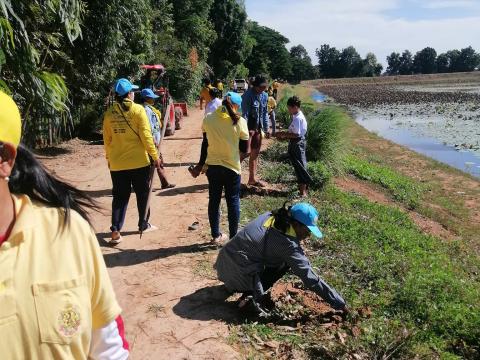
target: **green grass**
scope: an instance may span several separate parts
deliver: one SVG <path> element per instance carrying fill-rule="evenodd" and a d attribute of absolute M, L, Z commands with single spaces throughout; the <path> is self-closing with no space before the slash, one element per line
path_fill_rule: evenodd
<path fill-rule="evenodd" d="M 376 164 L 375 162 L 350 154 L 344 158 L 344 168 L 346 172 L 351 174 L 360 179 L 379 185 L 389 192 L 394 199 L 404 204 L 410 209 L 414 209 L 418 207 L 421 201 L 422 193 L 426 190 L 426 186 L 408 177 L 403 175 L 386 166 Z"/>
<path fill-rule="evenodd" d="M 319 223 L 326 236 L 322 242 L 312 241 L 305 244 L 311 261 L 322 277 L 339 290 L 353 310 L 349 319 L 340 330 L 348 334 L 354 324 L 362 330 L 359 337 L 348 336 L 344 344 L 315 320 L 308 322 L 293 337 L 283 334 L 274 323 L 266 324 L 250 323 L 240 326 L 240 332 L 250 338 L 253 334 L 262 339 L 277 339 L 305 352 L 308 357 L 330 359 L 351 358 L 352 354 L 359 354 L 366 359 L 480 359 L 480 260 L 477 253 L 472 250 L 471 239 L 478 239 L 478 224 L 467 224 L 471 214 L 458 195 L 448 193 L 429 176 L 431 171 L 443 169 L 433 165 L 414 179 L 401 172 L 409 160 L 404 158 L 396 159 L 400 155 L 387 146 L 385 151 L 375 151 L 353 141 L 355 146 L 352 152 L 342 158 L 343 170 L 358 178 L 382 188 L 396 201 L 454 231 L 458 237 L 447 241 L 426 234 L 413 223 L 408 214 L 394 206 L 376 204 L 361 196 L 343 192 L 324 181 L 337 173 L 327 161 L 309 163 L 309 169 L 318 179 L 321 191 L 311 192 L 308 200 L 315 205 L 321 214 Z M 262 177 L 270 182 L 285 184 L 293 189 L 295 184 L 293 172 L 285 157 L 286 145 L 276 143 L 262 155 Z M 242 200 L 242 225 L 265 211 L 279 208 L 286 198 L 250 196 Z M 363 131 L 353 135 L 377 142 L 385 141 Z M 369 317 L 360 316 L 358 309 L 370 307 L 373 314 Z M 347 124 L 348 136 L 357 125 L 351 119 Z M 305 100 L 310 94 L 304 89 L 300 96 Z M 330 106 L 321 106 L 328 113 Z"/>
<path fill-rule="evenodd" d="M 480 283 L 477 275 L 480 270 L 480 260 L 462 249 L 461 244 L 447 244 L 434 237 L 422 233 L 405 213 L 396 208 L 372 203 L 359 196 L 345 193 L 329 186 L 323 193 L 315 193 L 310 200 L 320 211 L 320 225 L 326 236 L 322 246 L 313 245 L 310 251 L 312 262 L 328 282 L 339 290 L 354 310 L 367 306 L 372 307 L 372 318 L 360 320 L 362 335 L 358 338 L 349 337 L 345 345 L 337 343 L 332 344 L 331 353 L 341 357 L 352 351 L 366 352 L 371 359 L 379 354 L 386 355 L 393 350 L 389 347 L 398 340 L 400 346 L 395 358 L 412 358 L 416 354 L 424 354 L 428 359 L 438 354 L 442 358 L 473 358 L 480 342 Z M 252 197 L 242 202 L 242 215 L 252 218 L 265 210 L 278 208 L 284 199 Z M 308 348 L 316 345 L 306 333 L 302 338 Z M 318 331 L 314 326 L 311 331 Z"/>

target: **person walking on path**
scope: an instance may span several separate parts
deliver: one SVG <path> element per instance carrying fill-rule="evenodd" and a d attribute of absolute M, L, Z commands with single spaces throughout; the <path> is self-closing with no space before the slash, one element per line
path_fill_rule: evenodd
<path fill-rule="evenodd" d="M 215 88 L 217 88 L 220 92 L 220 97 L 223 97 L 224 85 L 221 79 L 217 79 L 215 82 Z"/>
<path fill-rule="evenodd" d="M 153 139 L 150 124 L 145 109 L 140 105 L 133 102 L 134 90 L 139 88 L 133 85 L 126 79 L 119 79 L 115 84 L 115 102 L 105 113 L 103 123 L 103 134 L 106 157 L 111 175 L 113 187 L 112 193 L 113 197 L 112 206 L 111 244 L 118 244 L 122 239 L 121 235 L 132 187 L 136 195 L 137 205 L 139 216 L 138 227 L 140 231 L 147 232 L 157 229 L 148 222 L 149 212 L 146 208 L 150 190 L 150 168 L 151 164 L 158 169 L 163 166 Z"/>
<path fill-rule="evenodd" d="M 268 95 L 265 90 L 267 89 L 268 85 L 266 78 L 258 74 L 252 82 L 253 87 L 249 88 L 242 97 L 242 116 L 247 119 L 247 121 L 249 132 L 249 150 L 250 154 L 249 163 L 249 176 L 248 185 L 263 187 L 266 185 L 256 179 L 257 168 L 258 164 L 258 158 L 261 148 L 263 133 L 269 138 L 268 107 Z"/>
<path fill-rule="evenodd" d="M 280 132 L 276 133 L 276 138 L 282 140 L 289 140 L 288 152 L 290 160 L 294 168 L 297 178 L 299 189 L 299 194 L 302 198 L 307 196 L 307 191 L 309 184 L 313 181 L 307 170 L 306 147 L 307 145 L 305 136 L 307 132 L 307 121 L 303 113 L 300 109 L 301 105 L 301 101 L 296 95 L 287 100 L 288 111 L 292 117 L 292 120 L 287 132 Z"/>
<path fill-rule="evenodd" d="M 219 107 L 222 105 L 222 99 L 221 101 L 222 96 L 221 92 L 216 88 L 212 88 L 211 90 L 210 88 L 210 95 L 212 99 L 206 106 L 205 109 L 205 116 L 206 116 L 212 113 Z"/>
<path fill-rule="evenodd" d="M 202 128 L 204 133 L 199 163 L 190 170 L 192 177 L 198 177 L 206 165 L 206 173 L 209 184 L 209 194 L 208 213 L 213 243 L 222 243 L 227 237 L 220 230 L 220 205 L 222 193 L 224 189 L 228 212 L 229 233 L 231 238 L 237 233 L 240 213 L 241 160 L 246 157 L 249 134 L 246 120 L 236 113 L 241 106 L 242 98 L 238 93 L 228 92 L 222 106 L 204 119 Z"/>
<path fill-rule="evenodd" d="M 141 95 L 143 102 L 144 107 L 151 126 L 152 136 L 160 158 L 162 167 L 157 168 L 157 173 L 159 177 L 161 184 L 161 189 L 170 189 L 175 187 L 176 185 L 169 182 L 166 176 L 166 172 L 163 163 L 163 158 L 160 150 L 162 122 L 162 116 L 159 110 L 154 107 L 155 101 L 159 96 L 155 95 L 153 91 L 148 88 L 146 88 L 141 91 Z"/>
<path fill-rule="evenodd" d="M 274 80 L 272 84 L 273 92 L 272 94 L 275 100 L 277 100 L 278 92 L 278 90 L 280 86 L 279 82 L 276 80 Z"/>
<path fill-rule="evenodd" d="M 245 308 L 249 303 L 254 305 L 253 309 L 260 314 L 265 312 L 264 307 L 269 301 L 267 291 L 290 270 L 301 279 L 305 287 L 317 293 L 336 310 L 346 310 L 346 305 L 344 300 L 335 289 L 330 286 L 320 277 L 314 271 L 302 248 L 302 242 L 312 234 L 317 238 L 321 238 L 322 234 L 317 225 L 318 217 L 318 212 L 312 205 L 305 203 L 298 203 L 288 208 L 284 205 L 280 210 L 264 213 L 249 223 L 222 247 L 218 255 L 215 265 L 219 280 L 223 282 L 229 291 L 243 293 L 239 303 L 239 308 Z"/>
<path fill-rule="evenodd" d="M 212 99 L 210 95 L 210 90 L 214 87 L 211 85 L 211 81 L 208 79 L 204 79 L 203 83 L 204 85 L 201 90 L 200 93 L 200 110 L 203 110 L 203 106 L 205 103 L 205 105 L 209 103 Z"/>
<path fill-rule="evenodd" d="M 275 110 L 277 106 L 277 102 L 273 96 L 273 91 L 270 87 L 268 93 L 269 96 L 268 99 L 268 110 L 269 118 L 272 130 L 271 131 L 271 135 L 275 137 L 276 131 L 276 115 Z"/>
<path fill-rule="evenodd" d="M 128 343 L 125 338 L 121 313 L 96 236 L 89 222 L 87 214 L 90 209 L 98 209 L 93 200 L 83 192 L 49 174 L 30 151 L 20 144 L 21 132 L 21 121 L 18 107 L 10 97 L 0 91 L 0 220 L 0 346 L 2 359 L 102 359 L 123 360 L 129 357 Z"/>

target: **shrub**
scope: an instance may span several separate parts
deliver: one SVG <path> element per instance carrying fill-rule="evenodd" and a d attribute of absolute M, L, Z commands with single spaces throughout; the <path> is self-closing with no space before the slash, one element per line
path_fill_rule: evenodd
<path fill-rule="evenodd" d="M 311 189 L 316 190 L 322 190 L 328 183 L 332 176 L 332 172 L 321 162 L 309 162 L 307 167 L 308 171 L 311 176 L 313 180 L 312 184 L 310 185 Z"/>
<path fill-rule="evenodd" d="M 307 118 L 308 125 L 307 140 L 307 159 L 310 161 L 321 161 L 329 168 L 333 170 L 338 170 L 343 157 L 344 139 L 344 131 L 347 117 L 343 111 L 335 107 L 327 107 L 325 109 L 315 112 Z"/>

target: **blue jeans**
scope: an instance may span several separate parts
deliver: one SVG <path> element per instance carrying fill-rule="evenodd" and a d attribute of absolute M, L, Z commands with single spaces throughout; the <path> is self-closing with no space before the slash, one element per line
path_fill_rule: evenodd
<path fill-rule="evenodd" d="M 220 203 L 223 189 L 225 189 L 225 195 L 228 211 L 229 232 L 230 238 L 231 238 L 237 234 L 240 214 L 240 188 L 241 178 L 239 174 L 223 166 L 209 165 L 206 173 L 209 184 L 209 197 L 208 212 L 212 238 L 215 238 L 221 235 L 219 227 L 220 225 Z"/>

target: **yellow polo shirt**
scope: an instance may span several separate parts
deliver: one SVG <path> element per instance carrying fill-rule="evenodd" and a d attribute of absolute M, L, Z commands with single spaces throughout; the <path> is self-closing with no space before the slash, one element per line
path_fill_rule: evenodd
<path fill-rule="evenodd" d="M 113 321 L 121 312 L 115 296 L 95 234 L 87 222 L 75 211 L 71 211 L 68 223 L 62 229 L 63 217 L 59 210 L 33 202 L 26 196 L 14 196 L 16 219 L 15 224 L 9 237 L 0 248 L 0 359 L 88 359 L 93 329 L 101 328 Z"/>
<path fill-rule="evenodd" d="M 128 110 L 122 109 L 119 103 L 114 103 L 107 111 L 104 116 L 103 129 L 104 147 L 111 171 L 116 171 L 136 169 L 150 165 L 150 160 L 149 155 L 154 161 L 159 158 L 157 150 L 153 140 L 150 123 L 147 117 L 144 107 L 129 100 L 124 100 Z"/>
<path fill-rule="evenodd" d="M 239 140 L 249 140 L 249 133 L 247 123 L 245 119 L 241 117 L 237 124 L 233 125 L 232 120 L 224 106 L 220 106 L 216 111 L 208 115 L 203 121 L 202 130 L 206 133 L 208 142 L 208 151 L 206 165 L 219 165 L 231 169 L 240 175 L 241 169 L 239 146 Z"/>

